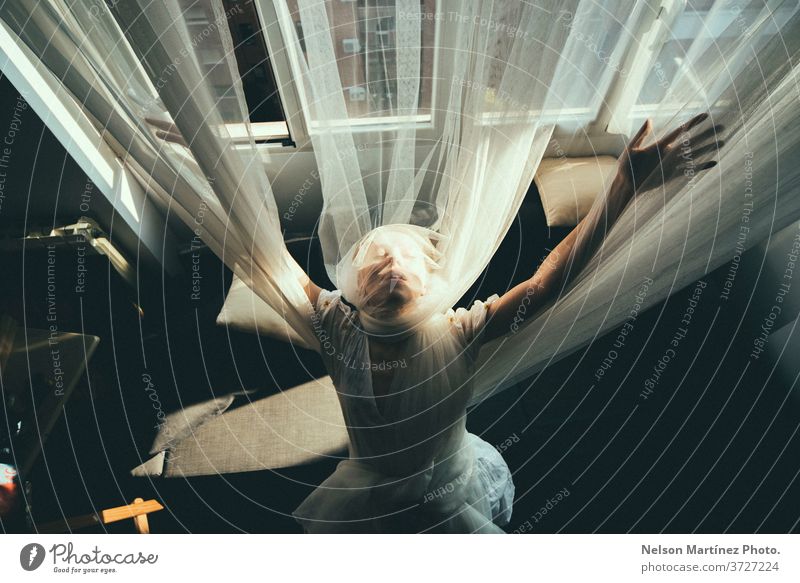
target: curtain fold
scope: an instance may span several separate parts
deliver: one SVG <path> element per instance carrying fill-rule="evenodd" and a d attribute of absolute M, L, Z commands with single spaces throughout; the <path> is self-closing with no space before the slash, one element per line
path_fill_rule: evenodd
<path fill-rule="evenodd" d="M 797 117 L 800 16 L 797 2 L 716 2 L 698 24 L 700 31 L 681 58 L 682 62 L 659 101 L 648 108 L 658 130 L 667 129 L 701 111 L 710 111 L 713 122 L 724 127 L 717 138 L 725 143 L 713 154 L 687 162 L 698 166 L 716 155 L 719 166 L 695 177 L 685 187 L 660 186 L 656 176 L 646 186 L 652 188 L 627 208 L 607 236 L 602 247 L 555 303 L 516 332 L 484 346 L 476 384 L 480 387 L 473 404 L 542 370 L 548 364 L 579 349 L 624 322 L 633 309 L 644 310 L 709 273 L 777 231 L 800 220 L 800 124 Z M 639 111 L 631 111 L 628 118 L 633 128 L 645 118 Z M 652 88 L 645 84 L 642 93 Z"/>
<path fill-rule="evenodd" d="M 440 233 L 444 275 L 450 285 L 440 307 L 450 308 L 482 273 L 510 226 L 556 126 L 581 131 L 607 106 L 602 99 L 637 46 L 636 24 L 660 3 L 648 1 L 435 2 L 410 0 L 331 4 L 318 0 L 275 0 L 285 46 L 293 56 L 295 81 L 305 95 L 303 114 L 321 175 L 324 206 L 318 227 L 328 274 L 335 283 L 337 263 L 360 237 L 379 225 L 409 222 Z M 706 3 L 702 12 L 687 4 L 675 33 L 647 70 L 634 108 L 614 115 L 608 131 L 626 133 L 650 115 L 660 132 L 706 109 L 724 127 L 718 167 L 680 188 L 656 186 L 626 209 L 594 258 L 556 302 L 518 329 L 482 348 L 475 402 L 528 377 L 622 323 L 646 280 L 650 282 L 642 310 L 668 296 L 800 217 L 796 67 L 800 28 L 797 1 L 728 0 Z M 272 310 L 274 335 L 307 347 L 316 347 L 310 307 L 282 239 L 277 207 L 261 154 L 254 141 L 228 26 L 230 15 L 220 0 L 119 1 L 40 0 L 31 7 L 21 0 L 7 0 L 0 7 L 0 18 L 63 84 L 168 212 L 175 212 Z M 165 142 L 157 135 L 158 126 L 175 125 L 184 143 Z M 228 124 L 247 128 L 248 142 L 234 143 Z M 352 17 L 343 21 L 337 5 L 352 4 Z M 357 32 L 345 39 L 335 36 L 344 26 Z"/>
<path fill-rule="evenodd" d="M 633 10 L 623 2 L 600 4 L 575 0 L 530 3 L 401 1 L 377 3 L 384 11 L 373 17 L 393 20 L 395 57 L 387 57 L 383 48 L 365 55 L 364 74 L 370 99 L 368 64 L 376 59 L 389 71 L 390 97 L 368 115 L 378 123 L 418 116 L 426 110 L 426 95 L 420 93 L 420 73 L 426 58 L 435 63 L 429 74 L 439 98 L 431 100 L 431 130 L 400 122 L 397 130 L 366 135 L 359 132 L 360 122 L 345 99 L 348 66 L 337 52 L 342 21 L 336 4 L 317 0 L 299 0 L 280 7 L 295 26 L 283 26 L 297 67 L 297 80 L 307 92 L 309 133 L 320 170 L 324 203 L 319 230 L 328 276 L 337 284 L 339 264 L 353 245 L 372 229 L 386 224 L 407 223 L 429 228 L 438 234 L 437 250 L 442 252 L 440 276 L 448 283 L 434 310 L 441 312 L 453 306 L 486 267 L 514 219 L 551 136 L 555 121 L 567 126 L 579 105 L 587 122 L 596 113 L 614 70 L 598 64 L 596 55 L 585 47 L 590 42 L 614 55 L 630 40 L 627 31 L 646 5 L 642 2 Z M 427 55 L 422 42 L 424 24 L 439 20 L 447 30 L 436 43 L 436 56 Z M 373 18 L 368 9 L 354 18 Z"/>

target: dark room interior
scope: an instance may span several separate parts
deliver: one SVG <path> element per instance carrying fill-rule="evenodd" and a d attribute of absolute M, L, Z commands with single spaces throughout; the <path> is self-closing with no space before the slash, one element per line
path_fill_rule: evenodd
<path fill-rule="evenodd" d="M 151 210 L 163 216 L 164 255 L 159 259 L 98 189 L 31 108 L 22 110 L 0 209 L 0 314 L 15 321 L 17 339 L 50 327 L 56 312 L 58 330 L 100 339 L 96 346 L 85 340 L 74 353 L 88 362 L 25 480 L 25 498 L 32 520 L 39 525 L 130 503 L 136 498 L 159 500 L 165 510 L 149 515 L 153 533 L 300 533 L 291 512 L 335 467 L 347 452 L 311 463 L 280 469 L 191 477 L 133 477 L 130 471 L 147 460 L 158 429 L 158 415 L 235 393 L 230 410 L 327 374 L 318 355 L 269 338 L 215 324 L 233 274 L 207 247 L 192 246 L 193 232 L 157 207 Z M 508 462 L 516 487 L 513 516 L 506 532 L 561 533 L 798 533 L 800 390 L 800 331 L 796 330 L 800 305 L 800 286 L 792 285 L 760 358 L 750 358 L 780 280 L 784 259 L 798 230 L 795 224 L 745 252 L 737 263 L 736 283 L 723 295 L 732 263 L 720 267 L 639 315 L 622 348 L 614 349 L 620 329 L 610 331 L 519 385 L 470 409 L 466 427 L 497 448 Z M 521 210 L 489 267 L 459 303 L 462 307 L 511 287 L 533 273 L 532 257 L 543 258 L 569 231 L 547 226 L 535 184 L 530 187 Z M 91 219 L 134 267 L 134 279 L 123 278 L 104 254 L 83 254 L 78 241 L 67 239 L 52 249 L 38 239 L 85 218 Z M 318 282 L 327 281 L 313 222 L 284 224 L 290 251 Z M 9 374 L 26 376 L 34 396 L 52 382 L 35 360 L 16 359 L 6 369 L 3 439 L 6 457 L 19 401 L 9 402 Z M 0 81 L 0 134 L 10 127 L 20 95 L 5 76 Z M 665 367 L 663 360 L 689 306 L 693 307 L 691 320 Z M 133 532 L 129 521 L 84 527 L 81 532 Z M 202 294 L 192 296 L 200 272 Z M 6 533 L 21 525 L 3 524 Z M 603 367 L 612 351 L 613 366 Z M 561 492 L 557 506 L 548 502 Z"/>

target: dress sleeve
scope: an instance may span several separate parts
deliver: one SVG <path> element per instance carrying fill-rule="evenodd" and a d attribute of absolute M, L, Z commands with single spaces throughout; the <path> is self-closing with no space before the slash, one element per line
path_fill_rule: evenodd
<path fill-rule="evenodd" d="M 341 290 L 321 290 L 318 297 L 312 319 L 313 332 L 319 344 L 320 352 L 324 360 L 341 352 L 343 348 L 344 338 L 349 323 L 352 309 L 342 299 Z"/>
<path fill-rule="evenodd" d="M 484 301 L 476 300 L 470 309 L 462 308 L 452 309 L 448 311 L 448 316 L 454 324 L 461 332 L 463 336 L 465 347 L 470 357 L 474 360 L 477 356 L 481 346 L 479 335 L 486 323 L 486 315 L 491 304 L 499 298 L 498 294 L 494 294 Z"/>
<path fill-rule="evenodd" d="M 319 293 L 315 307 L 315 311 L 320 318 L 324 317 L 325 314 L 338 305 L 341 300 L 341 292 L 337 290 L 332 291 L 321 289 Z"/>

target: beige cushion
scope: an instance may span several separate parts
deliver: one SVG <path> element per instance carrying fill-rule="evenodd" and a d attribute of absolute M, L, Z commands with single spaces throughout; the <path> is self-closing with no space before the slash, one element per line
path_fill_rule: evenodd
<path fill-rule="evenodd" d="M 242 406 L 230 408 L 232 395 L 196 405 L 196 410 L 213 413 L 204 416 L 186 415 L 180 411 L 169 416 L 176 418 L 180 431 L 176 435 L 167 424 L 161 426 L 151 452 L 155 456 L 130 471 L 133 476 L 160 476 L 165 478 L 223 474 L 283 468 L 314 462 L 333 457 L 340 458 L 346 452 L 349 441 L 343 415 L 330 377 L 323 377 L 274 394 L 253 400 L 253 395 L 244 395 Z"/>
<path fill-rule="evenodd" d="M 604 192 L 614 178 L 618 162 L 613 156 L 599 156 L 595 157 L 543 159 L 538 168 L 534 179 L 541 198 L 548 226 L 575 226 L 587 214 L 596 198 Z"/>

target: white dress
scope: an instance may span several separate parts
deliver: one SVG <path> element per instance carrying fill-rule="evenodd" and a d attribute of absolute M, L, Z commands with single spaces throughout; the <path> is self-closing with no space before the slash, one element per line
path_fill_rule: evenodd
<path fill-rule="evenodd" d="M 371 363 L 367 335 L 360 329 L 358 311 L 342 300 L 341 292 L 321 291 L 315 311 L 314 326 L 325 364 L 336 388 L 350 438 L 349 459 L 340 462 L 334 472 L 292 512 L 306 532 L 403 532 L 500 533 L 510 519 L 515 488 L 508 467 L 496 449 L 465 429 L 466 405 L 470 395 L 473 364 L 480 344 L 473 341 L 485 323 L 486 310 L 495 297 L 474 304 L 470 311 L 462 308 L 437 317 L 428 326 L 397 343 L 396 360 Z M 372 369 L 393 368 L 390 395 L 376 398 L 372 389 Z"/>

